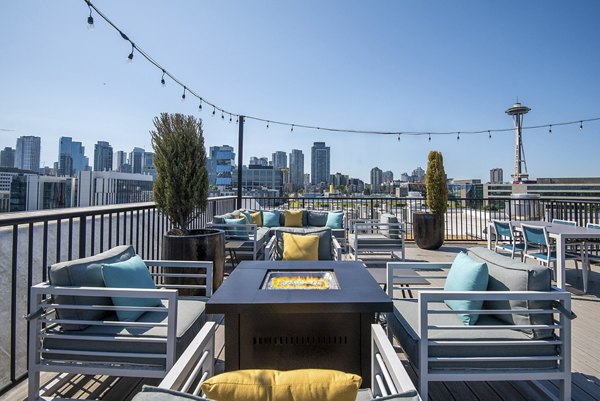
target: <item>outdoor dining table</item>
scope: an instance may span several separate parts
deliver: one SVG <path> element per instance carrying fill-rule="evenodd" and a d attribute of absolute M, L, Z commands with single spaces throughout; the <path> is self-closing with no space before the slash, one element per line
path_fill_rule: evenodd
<path fill-rule="evenodd" d="M 591 239 L 596 240 L 600 239 L 600 230 L 577 226 L 547 222 L 548 221 L 523 221 L 515 220 L 510 222 L 517 231 L 521 231 L 521 224 L 540 226 L 546 227 L 549 237 L 556 241 L 557 264 L 556 281 L 557 288 L 566 289 L 565 263 L 566 245 L 567 241 L 574 239 L 585 241 Z M 584 275 L 583 280 L 583 291 L 587 292 L 587 272 L 585 269 L 589 270 L 589 266 L 582 266 L 582 270 Z M 494 228 L 494 224 L 490 221 L 488 224 L 488 232 L 493 232 Z M 492 249 L 491 235 L 488 235 L 488 248 Z"/>

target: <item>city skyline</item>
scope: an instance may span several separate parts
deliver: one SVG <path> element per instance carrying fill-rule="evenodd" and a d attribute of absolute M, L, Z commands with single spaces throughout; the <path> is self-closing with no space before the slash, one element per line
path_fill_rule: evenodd
<path fill-rule="evenodd" d="M 443 2 L 412 3 L 308 2 L 282 4 L 270 1 L 259 4 L 186 2 L 168 8 L 160 1 L 104 2 L 98 6 L 138 44 L 194 90 L 226 110 L 275 120 L 321 126 L 395 131 L 446 131 L 509 128 L 513 125 L 504 111 L 518 99 L 533 110 L 525 117 L 525 127 L 597 117 L 600 100 L 600 83 L 595 75 L 600 68 L 600 56 L 592 47 L 600 32 L 594 18 L 600 10 L 600 3 L 588 0 L 571 3 L 534 1 L 525 3 L 512 0 L 498 3 Z M 87 30 L 88 9 L 84 2 L 35 3 L 29 0 L 1 4 L 0 42 L 7 62 L 0 78 L 4 96 L 0 100 L 0 149 L 15 145 L 17 136 L 42 136 L 42 164 L 51 165 L 56 151 L 44 145 L 70 135 L 91 150 L 98 140 L 108 141 L 116 149 L 128 151 L 137 146 L 151 151 L 150 136 L 153 118 L 162 111 L 192 114 L 204 120 L 206 145 L 237 144 L 237 125 L 205 106 L 201 113 L 192 95 L 181 103 L 181 88 L 168 78 L 164 89 L 160 84 L 161 74 L 136 52 L 131 65 L 125 62 L 131 49 L 98 17 L 93 32 Z M 244 155 L 268 156 L 274 151 L 300 149 L 307 155 L 312 142 L 325 141 L 332 149 L 331 168 L 368 182 L 370 168 L 376 166 L 400 174 L 426 164 L 427 153 L 433 148 L 442 151 L 449 177 L 487 179 L 490 168 L 500 167 L 507 173 L 513 169 L 514 132 L 477 135 L 417 136 L 388 136 L 324 132 L 246 121 Z M 523 139 L 530 177 L 592 176 L 586 161 L 595 158 L 600 122 L 561 126 L 525 131 Z M 168 23 L 170 30 L 154 29 Z M 518 56 L 513 56 L 516 43 L 519 47 Z"/>

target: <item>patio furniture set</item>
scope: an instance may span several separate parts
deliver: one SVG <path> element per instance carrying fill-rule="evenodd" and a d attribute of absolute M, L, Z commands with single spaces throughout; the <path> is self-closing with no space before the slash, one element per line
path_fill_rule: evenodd
<path fill-rule="evenodd" d="M 348 377 L 354 377 L 352 399 L 427 400 L 431 381 L 524 380 L 560 380 L 560 399 L 571 399 L 571 368 L 570 293 L 551 285 L 551 269 L 542 266 L 528 265 L 484 248 L 470 248 L 468 255 L 460 253 L 454 263 L 388 262 L 386 276 L 372 275 L 360 261 L 341 261 L 341 248 L 336 237 L 326 230 L 319 236 L 310 230 L 300 230 L 318 237 L 318 248 L 327 249 L 331 258 L 306 261 L 284 261 L 285 230 L 274 230 L 265 246 L 267 261 L 242 261 L 213 295 L 211 262 L 141 261 L 130 246 L 120 246 L 92 257 L 55 264 L 49 270 L 50 281 L 31 288 L 29 371 L 29 400 L 39 399 L 41 371 L 162 378 L 160 386 L 145 388 L 134 400 L 184 400 L 231 390 L 226 374 L 236 372 L 259 381 L 272 374 L 278 384 L 289 369 L 310 369 L 299 373 L 329 378 L 323 369 L 339 371 Z M 404 259 L 404 228 L 401 222 L 388 221 L 353 222 L 349 246 L 356 259 L 361 252 L 382 252 L 374 243 L 394 244 Z M 388 336 L 395 336 L 418 375 L 418 393 L 381 326 L 375 323 L 378 313 L 387 313 Z M 216 324 L 212 313 L 225 315 L 225 376 L 214 374 Z M 195 285 L 170 284 L 173 276 L 189 278 Z M 183 296 L 177 293 L 181 287 L 201 291 L 201 295 Z M 259 232 L 255 223 L 234 223 L 241 226 Z M 369 241 L 361 242 L 359 231 L 368 231 Z M 251 381 L 255 391 L 276 391 L 267 389 Z M 300 391 L 292 379 L 289 392 Z M 519 250 L 513 237 L 512 252 Z M 408 289 L 410 298 L 403 297 Z"/>

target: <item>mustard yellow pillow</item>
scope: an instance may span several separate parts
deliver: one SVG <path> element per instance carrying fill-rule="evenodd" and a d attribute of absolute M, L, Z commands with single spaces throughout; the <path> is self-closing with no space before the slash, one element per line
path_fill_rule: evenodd
<path fill-rule="evenodd" d="M 262 220 L 262 212 L 258 211 L 257 212 L 251 213 L 250 214 L 251 220 L 252 218 L 252 223 L 250 224 L 255 224 L 260 227 L 261 226 L 263 225 Z"/>
<path fill-rule="evenodd" d="M 255 370 L 241 370 L 223 373 L 208 379 L 201 386 L 207 398 L 221 401 L 355 401 L 362 380 L 360 376 L 335 370 L 315 369 L 304 369 L 285 371 L 262 369 Z"/>
<path fill-rule="evenodd" d="M 285 227 L 302 227 L 302 218 L 303 212 L 302 210 L 298 210 L 290 211 L 288 210 L 284 212 Z"/>
<path fill-rule="evenodd" d="M 318 254 L 319 236 L 315 235 L 296 235 L 284 232 L 282 235 L 283 241 L 283 251 L 282 260 L 318 260 Z"/>

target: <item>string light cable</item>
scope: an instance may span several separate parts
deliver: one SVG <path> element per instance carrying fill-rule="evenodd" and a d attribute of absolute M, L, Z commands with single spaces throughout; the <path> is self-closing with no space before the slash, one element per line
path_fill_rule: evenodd
<path fill-rule="evenodd" d="M 290 131 L 294 133 L 294 128 L 300 128 L 308 130 L 319 130 L 336 133 L 349 133 L 383 135 L 397 135 L 399 140 L 401 135 L 414 136 L 427 136 L 430 142 L 433 135 L 455 135 L 459 141 L 461 135 L 468 135 L 487 134 L 491 140 L 492 133 L 513 132 L 515 128 L 488 129 L 467 131 L 461 130 L 432 132 L 434 131 L 388 131 L 361 129 L 355 129 L 315 126 L 315 125 L 292 123 L 243 114 L 245 120 L 252 120 L 265 123 L 267 129 L 273 124 L 290 127 Z M 225 114 L 229 114 L 231 123 L 231 116 L 236 116 L 236 123 L 242 114 L 232 112 L 220 107 L 201 96 L 180 80 L 154 59 L 134 42 L 89 0 L 83 0 L 89 8 L 89 15 L 86 20 L 90 31 L 94 26 L 93 11 L 120 34 L 121 38 L 128 42 L 131 46 L 131 51 L 127 58 L 128 62 L 132 62 L 135 50 L 141 56 L 157 68 L 161 74 L 161 86 L 166 86 L 165 76 L 169 78 L 183 89 L 182 100 L 186 99 L 186 93 L 199 99 L 199 110 L 202 110 L 202 102 L 213 108 L 212 115 L 219 111 L 223 120 Z M 521 130 L 528 130 L 546 128 L 552 133 L 552 127 L 574 125 L 578 125 L 581 131 L 583 127 L 583 123 L 599 121 L 600 117 L 584 119 L 578 119 L 574 121 L 538 125 L 524 126 Z"/>

